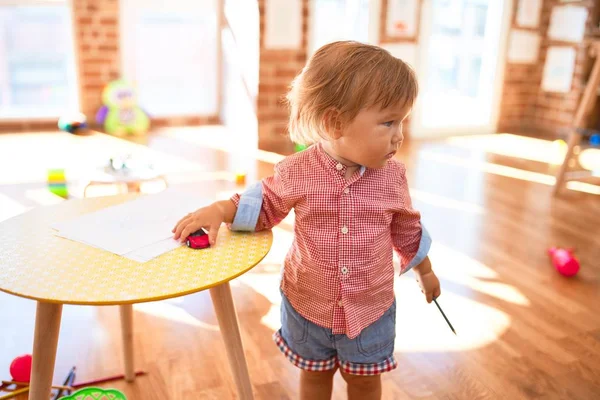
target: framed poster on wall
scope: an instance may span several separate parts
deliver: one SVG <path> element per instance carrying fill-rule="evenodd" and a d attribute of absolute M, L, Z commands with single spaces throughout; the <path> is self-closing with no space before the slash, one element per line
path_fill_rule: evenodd
<path fill-rule="evenodd" d="M 519 0 L 516 19 L 517 23 L 519 27 L 528 28 L 537 28 L 539 25 L 541 14 L 542 0 Z"/>
<path fill-rule="evenodd" d="M 576 52 L 573 47 L 561 46 L 552 46 L 548 48 L 543 74 L 542 87 L 543 91 L 561 93 L 569 93 L 571 90 L 576 58 Z"/>
<path fill-rule="evenodd" d="M 421 0 L 387 0 L 386 17 L 386 25 L 385 36 L 389 39 L 401 39 L 409 41 L 416 41 L 418 33 L 420 9 L 421 5 Z"/>

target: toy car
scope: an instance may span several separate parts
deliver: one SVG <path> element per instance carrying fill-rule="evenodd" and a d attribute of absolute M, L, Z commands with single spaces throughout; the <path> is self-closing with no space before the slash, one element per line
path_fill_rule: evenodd
<path fill-rule="evenodd" d="M 209 238 L 208 234 L 201 228 L 197 231 L 189 235 L 187 239 L 187 246 L 193 249 L 202 249 L 210 247 Z"/>

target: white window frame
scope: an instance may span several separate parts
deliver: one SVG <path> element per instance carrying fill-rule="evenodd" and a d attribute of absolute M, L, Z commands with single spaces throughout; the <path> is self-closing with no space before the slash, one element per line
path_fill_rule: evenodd
<path fill-rule="evenodd" d="M 81 100 L 82 96 L 81 93 L 79 61 L 79 53 L 77 50 L 77 39 L 75 33 L 75 20 L 73 2 L 77 0 L 0 0 L 0 7 L 17 6 L 66 6 L 70 9 L 71 23 L 69 27 L 71 38 L 71 47 L 73 54 L 74 69 L 75 101 L 79 111 L 82 107 Z M 47 122 L 55 122 L 62 115 L 50 116 L 12 116 L 8 115 L 3 117 L 0 113 L 0 122 L 26 121 Z M 64 111 L 69 113 L 69 110 Z"/>
<path fill-rule="evenodd" d="M 217 85 L 216 90 L 216 105 L 215 112 L 211 114 L 179 113 L 174 114 L 161 112 L 159 113 L 150 112 L 152 118 L 161 119 L 175 119 L 192 117 L 206 117 L 219 116 L 221 108 L 222 96 L 222 50 L 221 31 L 223 23 L 223 0 L 214 0 L 216 7 L 216 14 L 217 18 L 216 25 L 216 49 L 216 81 Z M 126 0 L 119 0 L 120 26 L 120 52 L 121 76 L 135 85 L 136 83 L 136 74 L 135 67 L 132 63 L 132 57 L 128 52 L 129 49 L 134 48 L 135 44 L 132 38 L 130 40 L 125 33 L 128 28 L 127 23 L 128 23 L 129 7 L 125 3 Z M 141 104 L 142 108 L 145 105 Z"/>

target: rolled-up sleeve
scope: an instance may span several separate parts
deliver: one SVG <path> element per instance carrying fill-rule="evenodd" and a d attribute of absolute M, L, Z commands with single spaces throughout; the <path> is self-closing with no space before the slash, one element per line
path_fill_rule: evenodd
<path fill-rule="evenodd" d="M 284 169 L 278 164 L 275 168 L 275 174 L 251 186 L 242 195 L 236 194 L 230 199 L 236 204 L 237 209 L 231 229 L 238 231 L 257 231 L 270 229 L 282 221 L 289 213 L 293 205 L 289 195 L 288 185 L 286 181 L 287 176 Z"/>

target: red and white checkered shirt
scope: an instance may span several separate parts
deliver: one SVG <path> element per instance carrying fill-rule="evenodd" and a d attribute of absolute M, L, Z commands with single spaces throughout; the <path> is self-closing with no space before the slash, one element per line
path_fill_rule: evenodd
<path fill-rule="evenodd" d="M 398 253 L 404 271 L 419 250 L 422 233 L 420 213 L 412 208 L 403 164 L 391 159 L 384 168 L 359 170 L 349 179 L 345 178 L 346 167 L 329 156 L 319 143 L 306 150 L 288 157 L 276 165 L 274 176 L 262 180 L 262 205 L 255 230 L 270 229 L 282 221 L 293 207 L 295 211 L 294 240 L 285 260 L 281 288 L 296 311 L 313 323 L 332 330 L 333 334 L 345 334 L 353 340 L 361 331 L 382 316 L 394 300 L 394 282 L 393 249 Z M 231 200 L 239 206 L 240 195 L 234 195 Z"/>

